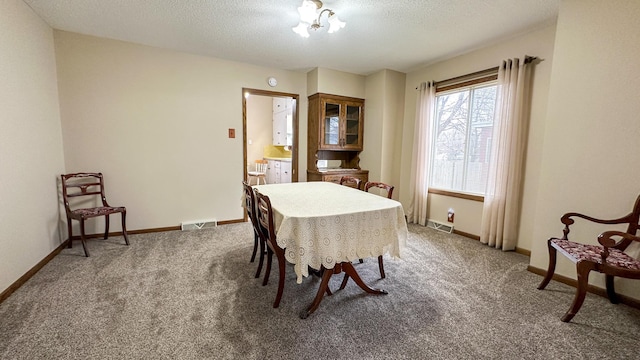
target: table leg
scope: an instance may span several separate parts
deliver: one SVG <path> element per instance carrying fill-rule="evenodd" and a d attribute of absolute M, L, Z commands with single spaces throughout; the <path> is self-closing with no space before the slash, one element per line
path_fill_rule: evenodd
<path fill-rule="evenodd" d="M 368 293 L 375 294 L 389 294 L 386 290 L 372 288 L 365 284 L 351 263 L 352 262 L 343 262 L 342 265 L 342 270 L 346 273 L 345 280 L 348 280 L 347 276 L 351 277 L 361 289 Z M 345 281 L 342 282 L 346 285 Z M 343 288 L 343 286 L 340 287 Z"/>
<path fill-rule="evenodd" d="M 328 287 L 328 284 L 331 277 L 336 271 L 336 269 L 339 274 L 340 270 L 340 264 L 336 264 L 335 269 L 327 269 L 323 267 L 321 271 L 322 273 L 322 277 L 320 285 L 317 294 L 309 308 L 300 313 L 300 318 L 305 319 L 318 308 L 324 296 L 325 292 L 329 295 L 332 295 Z"/>
<path fill-rule="evenodd" d="M 325 292 L 329 295 L 331 295 L 330 289 L 328 287 L 329 280 L 333 274 L 337 274 L 343 271 L 345 272 L 345 277 L 344 284 L 349 277 L 351 277 L 361 289 L 368 293 L 375 294 L 388 294 L 386 290 L 372 288 L 366 285 L 350 262 L 337 263 L 333 269 L 328 269 L 322 268 L 322 279 L 315 298 L 309 308 L 300 313 L 300 318 L 305 319 L 318 308 L 324 296 Z"/>

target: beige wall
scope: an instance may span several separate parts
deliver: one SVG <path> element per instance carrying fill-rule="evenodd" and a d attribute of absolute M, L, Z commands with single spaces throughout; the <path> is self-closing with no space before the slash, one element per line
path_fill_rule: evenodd
<path fill-rule="evenodd" d="M 214 218 L 220 221 L 242 219 L 241 201 L 243 173 L 242 104 L 242 87 L 295 93 L 306 99 L 306 74 L 260 67 L 61 31 L 55 31 L 61 115 L 67 171 L 100 171 L 104 173 L 108 197 L 111 203 L 127 206 L 127 225 L 130 230 L 174 226 L 183 221 Z M 300 101 L 301 134 L 306 134 L 307 101 Z M 271 75 L 278 79 L 277 89 L 269 88 L 265 80 Z M 300 151 L 300 169 L 306 169 L 305 152 Z M 236 139 L 228 138 L 228 128 L 236 129 Z M 301 135 L 300 148 L 306 149 L 306 136 Z M 119 222 L 113 221 L 114 232 L 119 230 Z M 102 223 L 98 222 L 94 231 L 101 231 Z"/>
<path fill-rule="evenodd" d="M 541 160 L 539 187 L 534 221 L 531 266 L 546 269 L 548 259 L 545 240 L 551 236 L 561 236 L 563 227 L 559 220 L 563 212 L 576 211 L 601 218 L 615 218 L 629 213 L 636 197 L 640 192 L 640 169 L 637 165 L 640 161 L 638 141 L 640 134 L 639 116 L 640 112 L 640 71 L 637 66 L 640 55 L 640 2 L 623 0 L 601 1 L 562 1 L 559 15 L 546 127 L 544 134 L 544 149 Z M 596 244 L 596 235 L 602 230 L 602 226 L 588 226 L 583 221 L 574 225 L 570 238 Z M 616 279 L 617 290 L 623 294 L 640 299 L 640 287 L 638 281 Z M 557 273 L 575 278 L 575 266 L 559 255 Z M 592 274 L 590 283 L 603 287 L 603 278 L 598 274 Z"/>
<path fill-rule="evenodd" d="M 365 98 L 365 76 L 338 71 L 324 68 L 318 68 L 311 72 L 312 76 L 317 71 L 317 74 L 308 78 L 317 80 L 316 92 L 339 95 L 360 98 Z M 315 88 L 311 85 L 307 87 L 312 89 Z M 308 94 L 312 95 L 313 93 Z"/>
<path fill-rule="evenodd" d="M 57 180 L 64 171 L 63 150 L 58 99 L 54 47 L 52 30 L 20 0 L 5 0 L 0 3 L 0 72 L 0 143 L 0 197 L 3 207 L 0 219 L 0 293 L 60 245 Z"/>
<path fill-rule="evenodd" d="M 361 160 L 360 164 L 363 169 L 369 170 L 369 181 L 381 181 L 398 187 L 400 180 L 397 163 L 399 163 L 400 154 L 395 145 L 401 135 L 405 80 L 405 74 L 390 70 L 383 70 L 366 77 L 365 86 L 366 90 L 365 115 L 364 150 L 360 156 Z M 397 190 L 394 189 L 394 198 L 397 199 Z"/>
<path fill-rule="evenodd" d="M 409 206 L 410 196 L 408 187 L 411 168 L 416 102 L 416 88 L 421 82 L 431 80 L 439 81 L 497 66 L 504 59 L 517 57 L 522 58 L 526 55 L 537 56 L 544 60 L 535 66 L 533 75 L 531 111 L 524 188 L 522 215 L 518 244 L 518 248 L 531 249 L 533 223 L 533 214 L 536 208 L 536 199 L 538 184 L 545 123 L 547 100 L 553 54 L 556 25 L 549 25 L 539 29 L 513 38 L 509 40 L 408 73 L 406 78 L 403 132 L 403 141 L 397 144 L 402 152 L 401 162 L 399 198 L 405 207 Z M 429 218 L 445 223 L 448 209 L 453 208 L 456 214 L 454 226 L 458 230 L 479 236 L 482 213 L 482 203 L 443 196 L 429 195 Z"/>
<path fill-rule="evenodd" d="M 250 167 L 254 168 L 255 160 L 262 159 L 264 155 L 264 147 L 273 144 L 273 98 L 269 96 L 252 95 L 246 100 L 247 112 L 247 160 Z M 251 144 L 248 143 L 251 139 Z"/>

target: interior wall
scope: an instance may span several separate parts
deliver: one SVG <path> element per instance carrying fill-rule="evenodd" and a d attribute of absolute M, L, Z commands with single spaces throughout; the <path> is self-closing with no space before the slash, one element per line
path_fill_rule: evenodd
<path fill-rule="evenodd" d="M 384 71 L 380 71 L 366 77 L 365 86 L 366 89 L 364 117 L 363 150 L 360 155 L 360 168 L 370 171 L 368 175 L 370 181 L 381 181 L 382 165 L 381 158 L 384 146 L 382 142 L 384 114 Z"/>
<path fill-rule="evenodd" d="M 52 29 L 45 23 L 21 0 L 7 0 L 0 2 L 0 82 L 0 129 L 0 198 L 4 207 L 0 220 L 0 292 L 3 291 L 60 245 L 57 180 L 64 171 L 63 149 L 59 108 L 53 35 Z"/>
<path fill-rule="evenodd" d="M 383 70 L 366 77 L 365 83 L 366 93 L 365 112 L 364 151 L 360 154 L 362 168 L 369 171 L 369 181 L 381 181 L 395 186 L 393 196 L 396 200 L 400 191 L 400 179 L 398 169 L 395 165 L 400 156 L 396 151 L 396 142 L 400 141 L 397 135 L 401 134 L 405 79 L 405 74 L 390 70 Z"/>
<path fill-rule="evenodd" d="M 400 179 L 400 165 L 401 154 L 395 145 L 401 141 L 402 127 L 404 112 L 404 108 L 403 104 L 405 96 L 406 74 L 390 70 L 385 70 L 385 96 L 384 98 L 385 106 L 384 110 L 383 141 L 385 148 L 381 157 L 382 161 L 381 181 L 392 184 L 396 187 L 394 190 L 394 199 L 398 199 L 401 191 L 402 191 Z"/>
<path fill-rule="evenodd" d="M 317 68 L 317 92 L 345 96 L 359 98 L 365 98 L 366 94 L 365 87 L 365 76 L 334 70 L 323 68 Z M 308 94 L 312 95 L 313 93 Z"/>
<path fill-rule="evenodd" d="M 603 219 L 613 219 L 629 213 L 640 190 L 640 176 L 638 144 L 640 138 L 639 113 L 640 73 L 637 60 L 640 56 L 640 1 L 613 0 L 605 2 L 568 0 L 561 3 L 555 48 L 546 127 L 544 135 L 544 147 L 535 216 L 534 239 L 530 264 L 535 267 L 547 270 L 548 256 L 545 240 L 552 236 L 561 236 L 563 226 L 559 221 L 563 213 L 575 211 Z M 578 221 L 572 227 L 570 239 L 597 245 L 597 234 L 604 230 L 602 226 L 592 226 L 585 222 Z M 640 294 L 639 282 L 616 278 L 616 289 L 621 293 L 639 299 Z M 576 277 L 575 265 L 559 255 L 556 273 L 572 278 Z M 603 276 L 592 273 L 590 283 L 604 288 Z"/>
<path fill-rule="evenodd" d="M 515 36 L 509 40 L 410 72 L 406 77 L 403 134 L 402 140 L 398 145 L 402 154 L 400 171 L 401 185 L 400 200 L 406 208 L 410 203 L 409 179 L 410 180 L 417 96 L 416 87 L 422 82 L 432 80 L 439 81 L 498 66 L 503 59 L 518 57 L 522 59 L 526 55 L 538 57 L 543 60 L 534 67 L 531 92 L 531 110 L 523 195 L 519 235 L 517 247 L 522 249 L 531 250 L 532 230 L 535 226 L 533 214 L 537 206 L 536 199 L 540 178 L 540 166 L 543 143 L 551 67 L 554 54 L 555 24 L 548 24 L 538 29 Z M 482 203 L 470 200 L 429 195 L 430 203 L 428 213 L 429 218 L 445 223 L 448 209 L 453 208 L 456 214 L 454 225 L 456 229 L 474 235 L 480 235 L 482 212 Z"/>
<path fill-rule="evenodd" d="M 255 168 L 255 160 L 262 159 L 264 155 L 264 147 L 273 144 L 273 98 L 269 96 L 252 95 L 247 100 L 247 162 L 250 167 Z"/>
<path fill-rule="evenodd" d="M 243 219 L 241 203 L 243 171 L 242 106 L 242 87 L 295 93 L 306 99 L 306 75 L 302 73 L 261 67 L 62 31 L 54 31 L 55 38 L 66 171 L 102 171 L 105 175 L 107 196 L 111 204 L 127 206 L 127 225 L 130 230 L 177 226 L 183 221 L 214 218 L 219 221 Z M 306 169 L 306 133 L 307 101 L 300 101 L 300 169 Z M 265 81 L 271 75 L 279 80 L 276 88 L 269 87 Z M 236 138 L 228 138 L 228 129 L 235 129 Z M 119 222 L 112 221 L 113 232 L 119 230 Z M 101 231 L 103 222 L 97 222 L 96 231 Z"/>

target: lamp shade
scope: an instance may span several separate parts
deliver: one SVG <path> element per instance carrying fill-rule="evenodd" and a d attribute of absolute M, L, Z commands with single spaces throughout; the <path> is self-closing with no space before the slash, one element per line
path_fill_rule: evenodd
<path fill-rule="evenodd" d="M 302 22 L 300 22 L 297 26 L 292 28 L 293 31 L 299 35 L 305 38 L 307 38 L 310 36 L 308 31 L 308 27 L 309 25 Z"/>
<path fill-rule="evenodd" d="M 338 17 L 335 13 L 331 13 L 328 18 L 329 28 L 328 33 L 334 33 L 338 31 L 346 26 L 346 23 L 338 19 Z"/>
<path fill-rule="evenodd" d="M 302 6 L 298 8 L 298 11 L 300 15 L 301 22 L 306 22 L 304 23 L 311 24 L 317 18 L 317 14 L 316 12 L 317 8 L 316 4 L 310 1 L 305 0 L 304 2 L 303 0 Z"/>

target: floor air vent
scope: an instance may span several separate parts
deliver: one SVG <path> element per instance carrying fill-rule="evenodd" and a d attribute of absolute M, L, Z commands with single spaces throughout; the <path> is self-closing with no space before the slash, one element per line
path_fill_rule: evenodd
<path fill-rule="evenodd" d="M 445 223 L 438 222 L 433 220 L 428 220 L 427 223 L 427 227 L 440 231 L 448 233 L 452 233 L 453 229 L 454 229 L 453 225 L 449 225 Z"/>
<path fill-rule="evenodd" d="M 213 219 L 208 219 L 210 220 L 202 220 L 192 221 L 182 222 L 181 225 L 181 231 L 197 230 L 205 228 L 217 227 L 217 220 Z"/>

